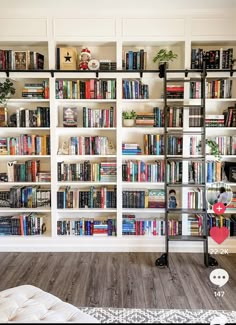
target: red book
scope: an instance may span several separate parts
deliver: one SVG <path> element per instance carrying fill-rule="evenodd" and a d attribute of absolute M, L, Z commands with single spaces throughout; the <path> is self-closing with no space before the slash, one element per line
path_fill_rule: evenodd
<path fill-rule="evenodd" d="M 86 80 L 88 81 L 85 81 L 85 97 L 86 99 L 90 99 L 91 98 L 90 95 L 90 80 Z"/>

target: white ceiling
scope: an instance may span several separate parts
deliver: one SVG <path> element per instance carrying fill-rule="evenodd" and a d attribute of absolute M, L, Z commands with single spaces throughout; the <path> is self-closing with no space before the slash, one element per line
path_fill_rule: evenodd
<path fill-rule="evenodd" d="M 103 11 L 121 11 L 123 12 L 127 10 L 141 11 L 141 10 L 146 12 L 156 10 L 158 11 L 163 10 L 177 10 L 196 9 L 198 10 L 205 9 L 236 8 L 236 0 L 165 0 L 167 1 L 159 0 L 89 0 L 22 0 L 0 0 L 0 8 L 55 8 L 53 9 L 62 8 L 78 8 L 79 11 L 85 13 L 85 11 L 88 13 L 98 10 L 102 12 Z"/>

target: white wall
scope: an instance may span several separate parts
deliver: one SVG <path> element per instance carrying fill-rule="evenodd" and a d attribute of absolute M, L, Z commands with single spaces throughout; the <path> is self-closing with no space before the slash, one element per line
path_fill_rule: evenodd
<path fill-rule="evenodd" d="M 159 0 L 116 0 L 118 1 L 110 0 L 61 0 L 12 0 L 0 0 L 0 15 L 9 14 L 13 15 L 35 13 L 49 15 L 61 14 L 66 15 L 70 13 L 76 15 L 114 15 L 135 15 L 139 14 L 146 15 L 152 15 L 167 14 L 170 12 L 174 12 L 179 14 L 188 12 L 193 14 L 197 12 L 208 11 L 208 12 L 218 10 L 222 12 L 222 8 L 225 11 L 236 8 L 236 0 L 171 0 L 167 1 Z"/>

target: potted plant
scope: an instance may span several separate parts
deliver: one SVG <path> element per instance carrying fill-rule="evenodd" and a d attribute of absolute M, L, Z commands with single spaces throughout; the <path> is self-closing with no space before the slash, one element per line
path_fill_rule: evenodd
<path fill-rule="evenodd" d="M 157 60 L 159 63 L 159 67 L 165 63 L 166 62 L 168 68 L 168 62 L 171 61 L 172 61 L 178 57 L 178 55 L 171 50 L 170 50 L 163 49 L 159 50 L 153 59 L 154 64 Z"/>
<path fill-rule="evenodd" d="M 123 125 L 126 127 L 130 127 L 134 126 L 135 122 L 135 119 L 137 115 L 135 111 L 133 110 L 131 111 L 123 111 L 122 113 L 123 121 Z"/>
<path fill-rule="evenodd" d="M 219 162 L 221 159 L 219 148 L 219 147 L 218 143 L 214 140 L 209 139 L 205 139 L 205 144 L 206 146 L 205 153 L 209 155 L 209 154 L 214 156 Z M 201 148 L 201 142 L 198 147 Z"/>
<path fill-rule="evenodd" d="M 7 78 L 4 82 L 0 82 L 0 126 L 7 126 L 7 101 L 10 97 L 10 96 L 15 94 L 15 89 L 13 86 L 13 82 L 9 79 Z"/>

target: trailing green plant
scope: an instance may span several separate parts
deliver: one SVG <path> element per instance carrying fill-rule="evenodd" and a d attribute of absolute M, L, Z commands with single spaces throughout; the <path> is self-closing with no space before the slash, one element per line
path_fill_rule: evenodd
<path fill-rule="evenodd" d="M 135 119 L 137 115 L 135 111 L 133 110 L 131 111 L 123 111 L 122 114 L 123 119 Z"/>
<path fill-rule="evenodd" d="M 159 50 L 153 59 L 154 64 L 157 61 L 161 62 L 165 62 L 172 61 L 178 57 L 178 54 L 175 53 L 171 50 L 167 51 L 166 49 L 163 49 Z"/>
<path fill-rule="evenodd" d="M 209 146 L 210 150 L 210 154 L 213 155 L 219 162 L 221 159 L 221 154 L 220 156 L 219 146 L 217 142 L 213 140 L 209 139 L 205 139 L 205 144 Z M 201 148 L 201 141 L 198 147 Z"/>
<path fill-rule="evenodd" d="M 13 83 L 8 77 L 4 82 L 0 82 L 0 103 L 4 105 L 6 105 L 7 100 L 9 97 L 10 96 L 15 94 L 15 90 L 16 90 L 14 86 L 13 87 Z"/>

